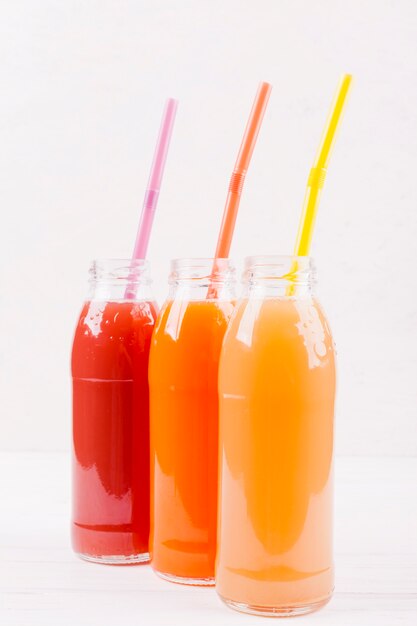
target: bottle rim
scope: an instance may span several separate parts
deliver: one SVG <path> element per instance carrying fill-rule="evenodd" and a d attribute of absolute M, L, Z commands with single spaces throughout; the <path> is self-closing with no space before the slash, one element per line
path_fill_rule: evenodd
<path fill-rule="evenodd" d="M 235 267 L 233 261 L 228 258 L 217 258 L 219 259 L 204 257 L 187 257 L 183 258 L 175 258 L 171 260 L 170 283 L 180 280 L 203 281 L 216 281 L 233 280 L 235 276 Z"/>
<path fill-rule="evenodd" d="M 281 265 L 284 263 L 289 261 L 294 262 L 298 262 L 304 265 L 308 264 L 314 266 L 314 262 L 313 257 L 309 256 L 285 255 L 279 255 L 271 254 L 269 255 L 252 255 L 244 257 L 245 266 L 252 265 L 276 265 Z"/>
<path fill-rule="evenodd" d="M 131 283 L 151 284 L 149 269 L 150 271 L 150 264 L 147 259 L 131 259 L 109 258 L 99 258 L 93 259 L 90 265 L 89 276 L 90 282 Z"/>
<path fill-rule="evenodd" d="M 185 267 L 190 266 L 192 267 L 197 266 L 197 267 L 211 264 L 211 266 L 214 262 L 218 262 L 221 264 L 226 266 L 228 265 L 232 267 L 234 266 L 233 260 L 228 257 L 227 258 L 197 257 L 176 257 L 171 260 L 171 266 L 176 266 Z"/>
<path fill-rule="evenodd" d="M 316 284 L 316 269 L 314 261 L 311 256 L 281 255 L 254 255 L 245 258 L 244 263 L 243 281 L 247 283 L 255 283 L 261 280 L 266 280 L 284 282 L 307 286 Z"/>

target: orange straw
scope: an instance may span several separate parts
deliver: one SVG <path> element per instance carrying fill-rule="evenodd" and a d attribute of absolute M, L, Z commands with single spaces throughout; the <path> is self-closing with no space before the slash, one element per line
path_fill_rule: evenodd
<path fill-rule="evenodd" d="M 262 82 L 259 87 L 246 128 L 239 152 L 230 181 L 228 193 L 218 240 L 215 256 L 216 259 L 227 258 L 229 254 L 243 186 L 247 170 L 249 166 L 269 98 L 272 86 L 266 82 Z"/>

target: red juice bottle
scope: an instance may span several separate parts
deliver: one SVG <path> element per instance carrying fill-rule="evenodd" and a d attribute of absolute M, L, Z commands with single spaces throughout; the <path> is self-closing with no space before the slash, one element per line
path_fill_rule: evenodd
<path fill-rule="evenodd" d="M 149 415 L 148 362 L 151 337 L 157 314 L 157 307 L 152 297 L 148 263 L 142 260 L 107 260 L 93 262 L 90 272 L 90 296 L 83 306 L 75 333 L 72 352 L 73 400 L 73 499 L 72 540 L 74 552 L 86 560 L 114 564 L 131 564 L 149 561 Z"/>

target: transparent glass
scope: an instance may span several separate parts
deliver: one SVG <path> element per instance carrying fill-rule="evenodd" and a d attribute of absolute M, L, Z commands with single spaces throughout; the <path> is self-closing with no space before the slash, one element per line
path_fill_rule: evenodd
<path fill-rule="evenodd" d="M 113 260 L 94 261 L 91 267 L 89 296 L 82 308 L 75 332 L 72 353 L 73 401 L 73 497 L 72 540 L 74 552 L 86 560 L 110 564 L 132 564 L 149 561 L 149 396 L 147 375 L 150 341 L 158 309 L 152 297 L 149 267 L 147 261 Z"/>
<path fill-rule="evenodd" d="M 218 543 L 216 570 L 216 588 L 222 600 L 232 608 L 255 615 L 288 616 L 307 613 L 322 607 L 330 598 L 333 590 L 332 505 L 333 428 L 335 391 L 335 356 L 332 338 L 326 318 L 314 294 L 315 271 L 312 259 L 305 257 L 250 257 L 246 262 L 244 293 L 236 307 L 224 339 L 219 368 L 219 439 L 220 477 Z"/>
<path fill-rule="evenodd" d="M 159 315 L 152 341 L 149 366 L 151 443 L 151 526 L 150 545 L 153 569 L 161 576 L 173 582 L 195 585 L 213 585 L 216 544 L 218 443 L 218 394 L 217 385 L 219 356 L 224 333 L 234 306 L 235 272 L 230 260 L 196 259 L 181 259 L 171 262 L 170 293 Z"/>

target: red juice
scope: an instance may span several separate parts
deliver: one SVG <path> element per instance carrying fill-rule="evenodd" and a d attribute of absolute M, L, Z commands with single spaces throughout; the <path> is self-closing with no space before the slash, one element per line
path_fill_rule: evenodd
<path fill-rule="evenodd" d="M 148 362 L 151 337 L 157 313 L 156 304 L 145 301 L 86 301 L 75 332 L 72 355 L 73 399 L 73 506 L 72 539 L 74 551 L 86 559 L 111 563 L 133 563 L 148 560 L 149 516 L 149 417 Z"/>

